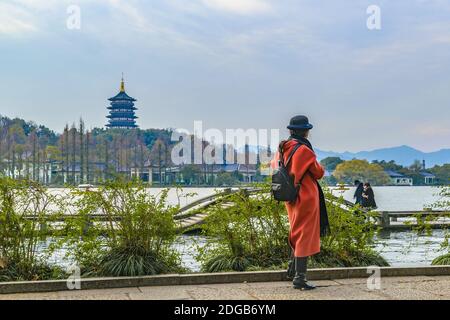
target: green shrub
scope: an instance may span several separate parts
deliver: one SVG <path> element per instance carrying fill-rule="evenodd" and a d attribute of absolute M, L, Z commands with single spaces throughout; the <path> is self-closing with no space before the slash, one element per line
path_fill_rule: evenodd
<path fill-rule="evenodd" d="M 323 188 L 327 199 L 327 206 L 329 221 L 331 228 L 331 232 L 325 237 L 321 238 L 321 252 L 310 259 L 310 264 L 319 267 L 336 267 L 365 266 L 372 265 L 387 266 L 388 264 L 379 254 L 374 251 L 372 246 L 374 237 L 378 229 L 375 223 L 375 213 L 362 211 L 358 206 L 350 209 L 344 205 L 344 199 L 335 197 L 327 188 Z"/>
<path fill-rule="evenodd" d="M 142 247 L 135 246 L 133 247 L 129 246 L 127 247 L 114 247 L 103 255 L 102 255 L 97 274 L 104 276 L 135 276 L 152 275 L 170 272 L 173 270 L 162 258 L 153 252 Z"/>
<path fill-rule="evenodd" d="M 68 253 L 81 267 L 84 276 L 124 276 L 147 275 L 182 271 L 181 264 L 178 254 L 172 247 L 176 234 L 176 227 L 173 217 L 179 207 L 167 205 L 167 198 L 168 190 L 163 190 L 159 196 L 151 196 L 143 183 L 118 180 L 107 182 L 98 188 L 90 190 L 72 189 L 74 217 L 66 220 L 65 236 L 62 242 L 69 247 Z M 102 214 L 103 220 L 99 222 L 92 219 L 94 214 Z"/>
<path fill-rule="evenodd" d="M 268 185 L 263 185 L 263 191 L 251 195 L 244 191 L 226 196 L 208 210 L 209 214 L 203 226 L 203 233 L 208 235 L 207 245 L 199 249 L 199 254 L 197 258 L 201 261 L 203 270 L 209 272 L 226 271 L 230 270 L 239 271 L 247 270 L 250 266 L 265 267 L 282 263 L 289 254 L 288 237 L 288 219 L 283 205 L 273 199 L 268 192 Z"/>
<path fill-rule="evenodd" d="M 448 253 L 443 255 L 442 255 L 436 258 L 432 261 L 432 265 L 450 265 L 450 253 Z"/>
<path fill-rule="evenodd" d="M 39 252 L 38 246 L 43 243 L 51 232 L 52 225 L 47 223 L 58 215 L 58 198 L 50 194 L 47 189 L 37 183 L 26 180 L 15 180 L 8 178 L 0 178 L 0 281 L 28 280 L 49 279 L 55 274 L 62 273 L 61 269 L 48 265 L 45 261 L 46 256 L 52 254 L 50 249 Z"/>
<path fill-rule="evenodd" d="M 223 255 L 217 255 L 206 261 L 203 269 L 209 272 L 218 272 L 231 270 L 234 271 L 244 271 L 251 267 L 255 264 L 252 260 L 243 256 Z"/>
<path fill-rule="evenodd" d="M 310 267 L 320 268 L 335 267 L 355 267 L 374 266 L 372 265 L 381 266 L 387 266 L 389 265 L 386 260 L 377 253 L 372 250 L 367 250 L 357 251 L 353 249 L 343 250 L 339 251 L 335 249 L 331 249 L 326 247 L 322 247 L 321 252 L 311 258 L 308 262 Z"/>
<path fill-rule="evenodd" d="M 260 192 L 250 196 L 244 189 L 238 193 L 226 196 L 208 210 L 209 214 L 203 226 L 203 233 L 208 236 L 206 245 L 198 248 L 199 252 L 197 259 L 201 262 L 203 271 L 209 272 L 271 269 L 286 267 L 290 256 L 290 248 L 288 244 L 289 225 L 284 204 L 277 202 L 271 197 L 268 184 L 262 184 Z M 377 230 L 374 223 L 372 213 L 364 213 L 358 209 L 350 210 L 344 209 L 342 200 L 333 196 L 330 192 L 326 191 L 327 203 L 331 233 L 323 238 L 321 252 L 309 259 L 309 265 L 317 267 L 339 267 L 375 265 L 386 266 L 387 262 L 373 250 L 372 245 L 373 238 Z"/>
<path fill-rule="evenodd" d="M 40 260 L 36 260 L 35 262 L 31 264 L 28 262 L 24 263 L 20 261 L 10 261 L 5 268 L 0 268 L 0 282 L 19 281 L 32 281 L 43 280 L 64 279 L 68 276 L 66 272 L 63 268 L 56 266 L 50 265 Z"/>

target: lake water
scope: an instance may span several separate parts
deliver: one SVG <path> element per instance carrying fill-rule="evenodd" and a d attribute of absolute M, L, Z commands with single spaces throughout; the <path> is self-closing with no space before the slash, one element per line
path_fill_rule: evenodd
<path fill-rule="evenodd" d="M 446 230 L 433 230 L 430 235 L 418 235 L 410 231 L 404 231 L 387 233 L 382 231 L 380 235 L 376 239 L 375 249 L 393 266 L 411 266 L 430 265 L 433 259 L 445 253 L 440 246 L 444 239 Z"/>
<path fill-rule="evenodd" d="M 378 210 L 383 211 L 405 211 L 409 210 L 416 211 L 423 210 L 424 207 L 428 207 L 441 198 L 438 195 L 439 191 L 439 187 L 421 186 L 382 186 L 380 187 L 373 187 L 376 201 L 378 206 Z M 172 204 L 180 203 L 182 206 L 197 199 L 213 194 L 217 191 L 223 190 L 223 188 L 186 188 L 179 192 L 174 189 L 170 189 L 168 196 L 168 202 Z M 332 188 L 334 195 L 342 196 L 347 200 L 353 202 L 354 187 L 348 187 L 344 192 Z M 149 193 L 153 195 L 159 195 L 163 188 L 149 188 Z M 188 196 L 182 196 L 189 193 L 194 195 Z"/>
<path fill-rule="evenodd" d="M 433 230 L 431 236 L 418 236 L 410 232 L 405 231 L 380 234 L 375 240 L 374 249 L 382 255 L 391 266 L 411 266 L 430 265 L 432 260 L 445 252 L 441 250 L 440 245 L 444 238 L 444 230 Z M 179 243 L 176 247 L 181 254 L 184 266 L 195 272 L 201 271 L 199 262 L 195 260 L 196 250 L 195 244 L 202 246 L 206 244 L 206 238 L 199 236 L 185 236 L 180 236 Z"/>
<path fill-rule="evenodd" d="M 424 235 L 418 236 L 414 233 L 409 231 L 391 232 L 382 232 L 375 240 L 375 249 L 393 266 L 406 266 L 429 265 L 433 259 L 443 253 L 440 249 L 440 245 L 444 238 L 446 230 L 433 230 L 431 235 Z M 391 211 L 420 210 L 439 200 L 438 189 L 434 187 L 374 187 L 374 191 L 379 210 L 386 211 Z M 175 248 L 180 252 L 184 266 L 195 272 L 200 271 L 200 265 L 195 259 L 197 252 L 195 244 L 202 246 L 206 244 L 206 238 L 196 235 L 183 235 L 179 237 Z M 185 188 L 182 193 L 194 193 L 195 195 L 187 197 L 182 195 L 174 189 L 170 190 L 168 198 L 169 203 L 176 204 L 185 205 L 192 201 L 209 195 L 220 189 L 210 188 Z M 332 192 L 336 195 L 341 195 L 347 200 L 352 201 L 352 199 L 355 188 L 351 187 L 343 192 L 335 190 Z M 70 264 L 70 261 L 65 261 L 63 252 L 57 252 L 51 257 L 52 261 L 66 265 Z M 148 192 L 156 196 L 161 192 L 162 188 L 150 188 Z M 63 192 L 61 189 L 56 192 Z"/>
<path fill-rule="evenodd" d="M 373 187 L 377 204 L 380 211 L 385 211 L 422 210 L 424 206 L 428 206 L 440 198 L 437 194 L 440 190 L 436 187 L 420 186 L 400 186 L 396 187 L 384 186 L 382 187 Z M 168 203 L 173 205 L 180 204 L 182 207 L 188 203 L 223 190 L 223 188 L 208 188 L 185 188 L 179 191 L 175 188 L 171 188 L 168 194 Z M 348 187 L 345 191 L 341 191 L 334 188 L 332 190 L 335 195 L 342 196 L 347 200 L 353 202 L 354 187 Z M 163 188 L 149 188 L 148 192 L 152 195 L 156 196 L 160 195 Z M 56 189 L 50 189 L 51 193 L 63 194 L 67 189 Z"/>
<path fill-rule="evenodd" d="M 183 188 L 185 189 L 170 188 L 167 197 L 167 203 L 170 205 L 179 205 L 182 207 L 194 201 L 199 199 L 216 193 L 224 190 L 224 188 Z M 63 197 L 67 194 L 69 194 L 71 190 L 64 188 L 50 188 L 49 190 L 51 194 L 56 195 Z M 164 190 L 168 188 L 148 188 L 148 193 L 158 198 Z M 95 188 L 91 189 L 95 191 Z M 68 211 L 67 214 L 71 214 Z"/>
<path fill-rule="evenodd" d="M 438 196 L 439 188 L 426 186 L 383 186 L 381 187 L 373 187 L 375 198 L 379 211 L 405 211 L 409 210 L 414 211 L 419 211 L 424 209 L 424 207 L 428 207 L 441 198 Z M 340 196 L 341 195 L 348 201 L 354 202 L 353 195 L 355 191 L 355 187 L 351 187 L 344 191 L 340 191 L 336 189 L 333 189 L 333 194 Z"/>

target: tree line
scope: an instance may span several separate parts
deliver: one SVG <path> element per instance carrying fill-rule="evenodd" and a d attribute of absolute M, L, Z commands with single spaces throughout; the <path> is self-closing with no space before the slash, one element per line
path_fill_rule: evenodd
<path fill-rule="evenodd" d="M 354 159 L 345 161 L 338 157 L 328 157 L 321 160 L 321 164 L 332 174 L 326 178 L 329 184 L 346 183 L 352 184 L 354 180 L 368 181 L 376 185 L 390 185 L 391 181 L 387 171 L 393 171 L 403 175 L 412 179 L 414 185 L 424 185 L 424 176 L 420 173 L 427 172 L 433 174 L 435 177 L 433 184 L 440 185 L 446 185 L 450 184 L 450 164 L 436 165 L 434 167 L 425 169 L 421 160 L 414 160 L 410 166 L 403 166 L 398 164 L 394 161 L 376 160 L 370 162 L 366 160 Z"/>
<path fill-rule="evenodd" d="M 144 166 L 153 163 L 160 172 L 171 165 L 170 154 L 172 146 L 170 130 L 158 129 L 143 130 L 139 129 L 105 129 L 99 128 L 87 129 L 82 119 L 76 124 L 66 125 L 62 133 L 58 134 L 44 126 L 16 118 L 0 117 L 0 168 L 2 173 L 15 178 L 26 178 L 45 184 L 61 184 L 89 183 L 121 174 L 129 175 L 132 167 L 143 170 Z"/>
<path fill-rule="evenodd" d="M 161 185 L 179 183 L 181 176 L 184 184 L 193 185 L 204 185 L 227 186 L 239 184 L 244 179 L 241 172 L 213 172 L 213 165 L 205 165 L 187 164 L 181 166 L 176 174 L 169 172 L 174 165 L 171 159 L 172 149 L 177 142 L 171 141 L 172 131 L 167 129 L 129 129 L 99 128 L 87 129 L 83 119 L 71 125 L 66 124 L 61 134 L 43 126 L 17 118 L 0 117 L 0 174 L 17 179 L 29 179 L 45 185 L 62 186 L 66 184 L 74 185 L 83 184 L 94 184 L 120 176 L 127 178 L 139 178 L 146 181 L 151 180 Z M 206 141 L 201 141 L 203 151 L 210 143 Z M 258 172 L 255 178 L 262 180 Z M 191 135 L 190 139 L 197 139 Z"/>

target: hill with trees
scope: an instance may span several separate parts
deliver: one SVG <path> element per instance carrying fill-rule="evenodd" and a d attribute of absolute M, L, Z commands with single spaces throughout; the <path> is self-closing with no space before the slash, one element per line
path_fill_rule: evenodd
<path fill-rule="evenodd" d="M 87 130 L 81 118 L 78 124 L 66 125 L 62 133 L 57 133 L 44 126 L 17 118 L 13 119 L 3 116 L 0 119 L 0 169 L 18 178 L 29 178 L 46 184 L 81 183 L 87 183 L 93 180 L 94 176 L 101 173 L 103 177 L 129 171 L 131 167 L 142 167 L 149 162 L 156 163 L 162 166 L 170 166 L 170 152 L 173 144 L 170 140 L 172 131 L 161 129 L 111 129 L 95 128 L 91 130 Z M 51 182 L 46 172 L 51 172 L 50 166 L 56 166 L 57 173 Z"/>

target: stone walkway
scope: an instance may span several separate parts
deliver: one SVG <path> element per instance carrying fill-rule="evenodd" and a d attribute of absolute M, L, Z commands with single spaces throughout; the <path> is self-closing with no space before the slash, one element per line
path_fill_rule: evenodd
<path fill-rule="evenodd" d="M 450 300 L 450 276 L 419 276 L 415 277 L 386 277 L 381 279 L 381 289 L 369 290 L 367 286 L 367 279 L 346 279 L 318 281 L 313 282 L 318 288 L 312 291 L 301 291 L 292 289 L 290 282 L 241 283 L 237 284 L 196 285 L 176 286 L 140 287 L 98 290 L 84 290 L 56 292 L 0 295 L 0 300 L 7 299 L 80 299 L 94 300 L 99 299 L 129 299 L 136 300 L 149 299 L 153 300 L 162 299 L 190 299 L 195 300 L 200 299 L 223 300 L 243 299 L 248 300 L 262 299 L 293 300 L 340 299 L 439 299 Z"/>

